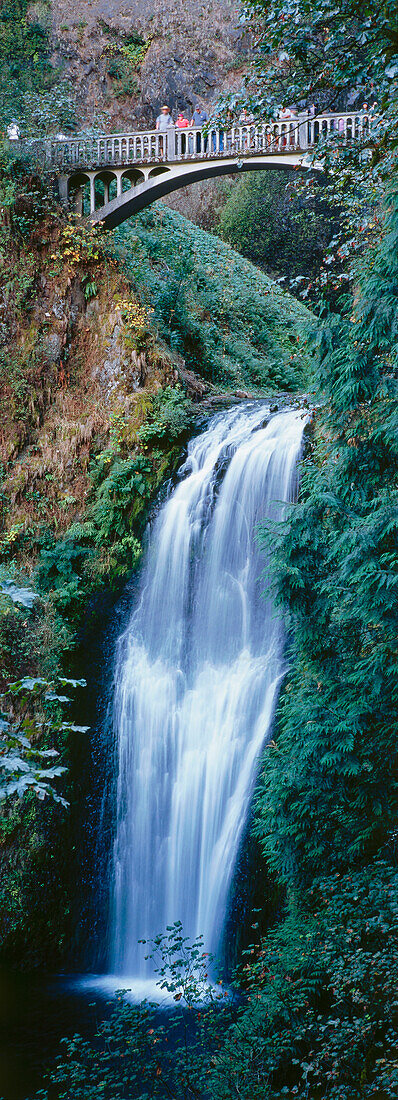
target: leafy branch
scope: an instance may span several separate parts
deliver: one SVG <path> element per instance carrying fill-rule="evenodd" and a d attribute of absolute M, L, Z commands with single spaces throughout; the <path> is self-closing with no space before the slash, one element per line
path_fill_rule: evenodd
<path fill-rule="evenodd" d="M 63 721 L 62 708 L 71 702 L 71 698 L 59 692 L 64 688 L 86 687 L 86 681 L 59 677 L 55 682 L 39 677 L 26 677 L 8 685 L 2 696 L 3 712 L 0 716 L 0 766 L 3 776 L 0 786 L 0 802 L 16 796 L 20 798 L 30 791 L 43 801 L 48 796 L 65 807 L 69 804 L 57 791 L 54 782 L 66 772 L 59 749 L 49 745 L 49 741 L 63 742 L 69 733 L 86 733 L 89 727 L 76 725 L 71 721 Z"/>

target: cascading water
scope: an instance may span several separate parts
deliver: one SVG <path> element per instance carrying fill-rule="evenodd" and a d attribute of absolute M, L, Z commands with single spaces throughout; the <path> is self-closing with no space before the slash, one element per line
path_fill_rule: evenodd
<path fill-rule="evenodd" d="M 117 827 L 114 851 L 114 886 L 111 969 L 113 973 L 139 980 L 152 975 L 139 939 L 150 939 L 179 919 L 188 938 L 203 934 L 206 950 L 218 955 L 231 882 L 254 781 L 259 753 L 269 733 L 278 686 L 283 672 L 283 631 L 267 589 L 264 560 L 256 544 L 256 525 L 266 518 L 281 518 L 285 501 L 293 499 L 296 479 L 295 468 L 303 432 L 303 413 L 289 410 L 268 420 L 269 407 L 255 403 L 215 415 L 206 431 L 191 442 L 179 483 L 163 506 L 154 525 L 137 602 L 127 630 L 119 641 L 115 685 L 115 722 L 118 754 Z"/>

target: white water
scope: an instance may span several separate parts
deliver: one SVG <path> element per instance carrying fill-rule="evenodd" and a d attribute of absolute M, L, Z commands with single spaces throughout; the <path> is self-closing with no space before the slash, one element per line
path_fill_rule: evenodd
<path fill-rule="evenodd" d="M 267 592 L 266 563 L 255 542 L 256 525 L 267 517 L 281 518 L 284 502 L 294 498 L 296 482 L 295 470 L 304 424 L 303 414 L 293 410 L 274 416 L 264 428 L 270 409 L 257 403 L 216 414 L 207 430 L 191 443 L 178 485 L 162 508 L 153 528 L 138 599 L 127 630 L 119 642 L 115 684 L 115 723 L 118 755 L 117 828 L 114 850 L 114 886 L 111 967 L 113 973 L 139 982 L 154 976 L 139 939 L 150 939 L 179 919 L 191 939 L 202 933 L 206 950 L 217 955 L 221 941 L 232 877 L 253 787 L 260 750 L 270 733 L 272 716 L 283 667 L 281 625 Z"/>

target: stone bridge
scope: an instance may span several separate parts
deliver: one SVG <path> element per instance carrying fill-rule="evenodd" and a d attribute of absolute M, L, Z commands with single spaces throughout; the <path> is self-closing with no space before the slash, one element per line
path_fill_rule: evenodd
<path fill-rule="evenodd" d="M 313 156 L 321 139 L 333 138 L 343 144 L 365 141 L 374 122 L 370 113 L 356 113 L 327 113 L 315 116 L 303 114 L 276 122 L 248 123 L 221 127 L 210 124 L 202 129 L 191 127 L 182 130 L 171 126 L 166 132 L 152 131 L 114 134 L 91 137 L 80 135 L 45 142 L 42 151 L 46 166 L 57 175 L 61 199 L 66 203 L 72 203 L 77 212 L 89 215 L 93 224 L 101 222 L 112 229 L 154 201 L 190 183 L 224 174 L 266 169 L 286 170 L 294 168 L 322 171 L 322 162 Z"/>

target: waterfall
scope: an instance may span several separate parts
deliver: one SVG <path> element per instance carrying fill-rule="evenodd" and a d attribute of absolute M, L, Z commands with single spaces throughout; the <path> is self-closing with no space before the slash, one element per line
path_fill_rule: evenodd
<path fill-rule="evenodd" d="M 177 484 L 159 513 L 151 533 L 139 591 L 127 630 L 119 640 L 116 660 L 114 716 L 118 754 L 117 823 L 113 863 L 114 868 L 111 967 L 113 973 L 142 979 L 152 975 L 139 939 L 150 939 L 179 919 L 188 938 L 203 934 L 205 949 L 218 955 L 233 873 L 253 788 L 260 751 L 270 733 L 272 716 L 283 669 L 283 630 L 267 589 L 266 562 L 256 543 L 256 525 L 266 518 L 281 518 L 285 502 L 294 498 L 296 483 L 295 469 L 303 435 L 303 413 L 290 410 L 271 417 L 268 406 L 257 402 L 214 415 L 206 431 L 192 441 Z"/>

